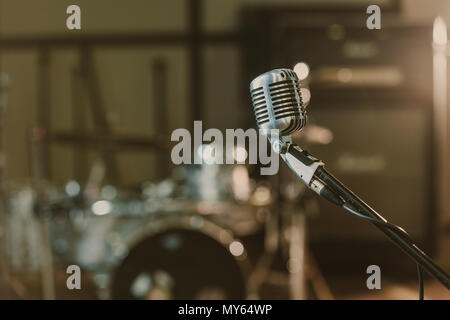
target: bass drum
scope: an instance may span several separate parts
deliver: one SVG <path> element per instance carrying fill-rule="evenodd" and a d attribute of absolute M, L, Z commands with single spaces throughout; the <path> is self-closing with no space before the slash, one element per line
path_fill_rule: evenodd
<path fill-rule="evenodd" d="M 134 237 L 127 255 L 115 270 L 112 277 L 111 299 L 243 299 L 247 298 L 246 281 L 249 264 L 243 243 L 233 237 L 232 233 L 199 216 L 194 215 L 190 217 L 176 218 L 171 222 L 169 217 L 154 223 L 150 229 L 144 230 Z"/>

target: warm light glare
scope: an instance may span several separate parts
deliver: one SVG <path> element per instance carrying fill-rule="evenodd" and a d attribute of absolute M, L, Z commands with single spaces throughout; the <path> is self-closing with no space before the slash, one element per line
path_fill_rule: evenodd
<path fill-rule="evenodd" d="M 250 182 L 247 168 L 243 165 L 239 165 L 234 167 L 232 171 L 232 188 L 234 196 L 237 200 L 242 201 L 247 201 L 250 196 Z"/>
<path fill-rule="evenodd" d="M 111 202 L 105 200 L 101 200 L 93 203 L 91 207 L 92 212 L 96 215 L 105 215 L 111 212 L 112 208 L 112 206 Z"/>
<path fill-rule="evenodd" d="M 325 127 L 319 126 L 313 124 L 309 124 L 305 129 L 303 133 L 308 142 L 312 143 L 323 144 L 325 145 L 331 143 L 334 137 L 332 131 Z"/>
<path fill-rule="evenodd" d="M 241 256 L 244 252 L 244 247 L 242 243 L 238 241 L 234 241 L 229 245 L 229 249 L 232 255 L 237 256 Z"/>
<path fill-rule="evenodd" d="M 302 62 L 298 62 L 294 67 L 294 71 L 297 75 L 299 79 L 300 80 L 304 80 L 308 77 L 309 73 L 309 67 L 306 63 Z"/>
<path fill-rule="evenodd" d="M 271 193 L 270 189 L 266 186 L 265 186 L 262 185 L 257 187 L 253 194 L 253 199 L 256 205 L 267 205 L 271 200 Z"/>
<path fill-rule="evenodd" d="M 348 68 L 342 68 L 337 71 L 337 79 L 339 82 L 343 82 L 346 83 L 351 81 L 353 77 L 352 71 Z"/>
<path fill-rule="evenodd" d="M 447 43 L 447 29 L 446 24 L 443 18 L 439 16 L 435 18 L 433 26 L 433 42 L 438 45 L 446 45 Z"/>
<path fill-rule="evenodd" d="M 311 98 L 311 93 L 309 89 L 307 88 L 302 87 L 301 89 L 300 87 L 300 92 L 302 100 L 304 107 L 307 107 L 309 105 Z"/>
<path fill-rule="evenodd" d="M 241 146 L 237 146 L 234 150 L 234 158 L 238 163 L 242 163 L 246 160 L 248 155 L 246 150 L 245 147 Z"/>

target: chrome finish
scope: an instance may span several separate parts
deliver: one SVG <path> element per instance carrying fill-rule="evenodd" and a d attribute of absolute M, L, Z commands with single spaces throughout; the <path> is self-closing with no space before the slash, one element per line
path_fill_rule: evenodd
<path fill-rule="evenodd" d="M 255 78 L 250 84 L 250 90 L 254 112 L 259 129 L 267 130 L 278 129 L 281 136 L 288 135 L 302 128 L 306 125 L 306 112 L 304 104 L 303 104 L 299 87 L 299 81 L 295 72 L 289 69 L 274 69 Z"/>

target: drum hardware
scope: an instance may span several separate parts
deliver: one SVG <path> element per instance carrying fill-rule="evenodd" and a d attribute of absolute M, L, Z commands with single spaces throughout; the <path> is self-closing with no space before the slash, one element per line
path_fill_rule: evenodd
<path fill-rule="evenodd" d="M 51 212 L 47 199 L 48 189 L 48 183 L 45 179 L 46 175 L 44 161 L 44 144 L 45 130 L 39 127 L 35 127 L 30 130 L 30 142 L 33 183 L 34 190 L 36 191 L 36 197 L 34 211 L 38 218 L 39 228 L 39 249 L 40 267 L 42 286 L 42 297 L 46 300 L 55 300 L 55 286 L 53 257 L 50 238 Z"/>
<path fill-rule="evenodd" d="M 287 262 L 287 267 L 290 275 L 289 279 L 289 283 L 291 298 L 295 300 L 304 300 L 307 296 L 306 281 L 305 277 L 306 271 L 305 273 L 306 239 L 306 221 L 305 214 L 297 209 L 291 212 L 290 219 L 291 219 L 289 231 L 289 258 Z"/>
<path fill-rule="evenodd" d="M 51 258 L 55 270 L 57 264 L 69 261 L 68 253 L 73 236 L 73 231 L 70 224 L 72 219 L 68 213 L 78 207 L 77 201 L 72 200 L 53 187 L 47 187 L 45 195 L 45 210 L 39 206 L 36 192 L 31 186 L 15 189 L 10 189 L 8 210 L 9 247 L 8 249 L 11 272 L 15 275 L 25 275 L 26 284 L 36 285 L 34 278 L 40 274 L 38 279 L 42 284 L 38 287 L 43 291 L 43 270 Z M 25 282 L 21 286 L 21 298 L 31 298 L 27 294 L 33 294 L 34 290 L 25 285 Z M 39 216 L 44 213 L 48 216 L 46 217 Z M 46 245 L 50 248 L 41 248 Z M 42 255 L 51 255 L 50 258 Z M 46 277 L 45 282 L 50 280 Z"/>
<path fill-rule="evenodd" d="M 253 292 L 259 292 L 262 285 L 268 280 L 269 276 L 273 275 L 271 267 L 276 257 L 277 250 L 279 249 L 279 222 L 278 215 L 274 214 L 269 208 L 259 208 L 259 219 L 263 219 L 265 223 L 264 228 L 264 248 L 262 253 L 255 262 L 252 273 L 250 274 L 248 282 L 250 290 Z"/>
<path fill-rule="evenodd" d="M 38 222 L 34 212 L 34 202 L 35 196 L 31 187 L 26 187 L 11 193 L 9 201 L 9 208 L 11 213 L 8 220 L 9 238 L 9 248 L 8 248 L 10 263 L 13 272 L 21 271 L 34 272 L 39 270 L 39 241 Z"/>
<path fill-rule="evenodd" d="M 102 159 L 97 159 L 91 167 L 89 175 L 84 193 L 84 197 L 91 201 L 99 197 L 100 189 L 101 184 L 105 176 L 105 165 Z"/>
<path fill-rule="evenodd" d="M 36 191 L 36 204 L 35 209 L 40 225 L 40 265 L 42 281 L 42 295 L 44 299 L 55 299 L 55 294 L 54 264 L 52 253 L 50 234 L 51 223 L 50 218 L 52 211 L 47 202 L 47 182 L 50 172 L 49 168 L 48 147 L 48 143 L 54 140 L 54 135 L 49 132 L 50 128 L 48 111 L 49 104 L 49 57 L 48 50 L 41 50 L 39 74 L 40 78 L 39 84 L 42 86 L 39 91 L 39 126 L 31 129 L 30 142 L 32 171 L 34 188 Z M 85 79 L 87 84 L 86 89 L 90 99 L 94 120 L 101 133 L 100 146 L 102 152 L 103 160 L 108 167 L 111 181 L 119 180 L 119 178 L 112 148 L 112 141 L 110 138 L 110 126 L 104 115 L 103 105 L 99 89 L 98 81 L 93 59 L 89 51 L 82 51 L 81 66 L 81 76 Z M 93 168 L 92 173 L 94 177 L 98 177 L 100 165 Z M 88 188 L 89 194 L 95 194 L 95 190 Z M 94 179 L 96 183 L 99 179 Z"/>
<path fill-rule="evenodd" d="M 0 244 L 0 285 L 6 284 L 7 290 L 1 290 L 6 293 L 4 297 L 9 299 L 12 297 L 11 293 L 14 293 L 18 297 L 24 298 L 25 294 L 25 288 L 21 281 L 12 274 L 8 258 L 9 249 L 12 244 L 10 240 L 8 209 L 8 195 L 5 186 L 5 180 L 6 158 L 4 147 L 4 117 L 7 106 L 8 100 L 7 90 L 10 83 L 9 75 L 0 71 Z"/>
<path fill-rule="evenodd" d="M 313 290 L 316 295 L 317 299 L 322 300 L 333 300 L 335 299 L 322 273 L 319 268 L 315 258 L 311 253 L 311 252 L 307 247 L 306 254 L 306 267 L 305 265 L 307 279 L 309 279 Z"/>
<path fill-rule="evenodd" d="M 289 299 L 307 299 L 309 283 L 318 299 L 334 299 L 307 245 L 307 218 L 316 215 L 318 208 L 317 200 L 309 196 L 304 187 L 296 181 L 288 182 L 281 185 L 281 196 L 286 203 L 281 209 L 281 218 L 277 214 L 269 213 L 265 228 L 265 248 L 255 265 L 248 284 L 257 292 L 264 284 L 287 287 L 289 288 Z M 279 259 L 277 252 L 281 253 L 281 257 L 285 262 L 285 272 L 278 271 L 274 266 L 275 259 Z"/>
<path fill-rule="evenodd" d="M 296 300 L 303 300 L 308 299 L 308 290 L 310 285 L 315 295 L 319 299 L 323 299 L 327 300 L 334 299 L 332 294 L 322 274 L 308 245 L 308 233 L 307 220 L 317 212 L 318 206 L 315 199 L 310 199 L 305 199 L 302 206 L 291 204 L 287 204 L 283 209 L 283 219 L 285 224 L 284 231 L 284 242 L 283 247 L 286 259 L 286 266 L 289 273 L 289 280 L 290 298 Z"/>
<path fill-rule="evenodd" d="M 289 179 L 282 185 L 282 196 L 286 204 L 283 207 L 282 212 L 283 220 L 283 234 L 281 246 L 287 261 L 286 265 L 289 272 L 289 285 L 291 298 L 297 300 L 303 300 L 308 298 L 308 285 L 310 284 L 317 298 L 328 300 L 333 299 L 331 292 L 321 273 L 308 245 L 308 232 L 307 224 L 308 220 L 318 215 L 319 211 L 318 201 L 304 186 L 297 181 Z"/>

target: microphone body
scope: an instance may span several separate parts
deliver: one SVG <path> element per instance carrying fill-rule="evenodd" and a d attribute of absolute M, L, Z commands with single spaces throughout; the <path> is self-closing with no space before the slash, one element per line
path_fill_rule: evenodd
<path fill-rule="evenodd" d="M 251 82 L 250 89 L 254 112 L 259 129 L 266 130 L 278 129 L 281 136 L 289 135 L 303 128 L 306 124 L 306 111 L 302 101 L 299 86 L 299 79 L 294 71 L 287 69 L 274 69 L 257 77 Z"/>
<path fill-rule="evenodd" d="M 326 185 L 314 178 L 314 174 L 318 167 L 324 164 L 321 161 L 311 156 L 299 147 L 293 144 L 290 134 L 302 129 L 306 124 L 307 116 L 305 107 L 302 101 L 299 85 L 299 80 L 295 72 L 289 69 L 282 68 L 269 71 L 255 78 L 250 84 L 250 91 L 255 115 L 259 130 L 266 131 L 268 139 L 271 143 L 274 150 L 280 153 L 280 155 L 286 163 L 308 187 L 318 194 L 338 205 L 342 204 L 339 197 L 335 196 Z M 268 133 L 272 130 L 278 130 L 277 136 Z"/>

